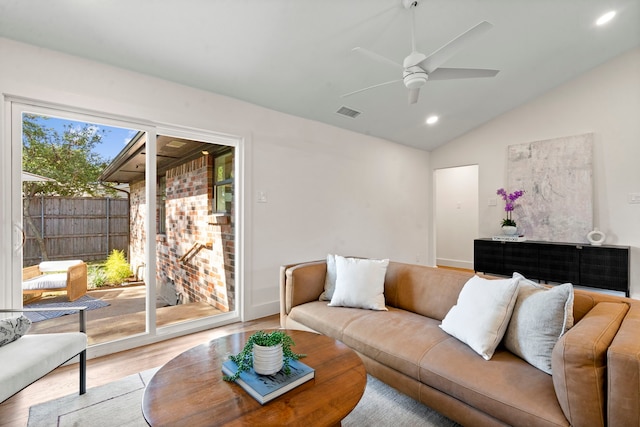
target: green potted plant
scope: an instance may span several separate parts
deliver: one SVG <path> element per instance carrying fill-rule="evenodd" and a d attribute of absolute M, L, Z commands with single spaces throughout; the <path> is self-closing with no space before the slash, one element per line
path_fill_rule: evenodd
<path fill-rule="evenodd" d="M 267 375 L 274 374 L 282 369 L 286 375 L 291 373 L 290 361 L 299 359 L 307 355 L 301 354 L 296 354 L 291 350 L 291 346 L 295 345 L 293 339 L 282 330 L 276 330 L 271 332 L 257 331 L 251 335 L 241 352 L 236 355 L 232 355 L 228 357 L 238 366 L 237 372 L 233 376 L 226 375 L 222 377 L 226 381 L 234 381 L 239 377 L 241 372 L 246 371 L 253 367 L 256 373 Z M 256 369 L 256 360 L 265 370 L 259 373 L 260 367 Z M 260 351 L 265 351 L 272 356 L 260 355 Z M 275 357 L 274 361 L 269 360 L 270 357 Z"/>

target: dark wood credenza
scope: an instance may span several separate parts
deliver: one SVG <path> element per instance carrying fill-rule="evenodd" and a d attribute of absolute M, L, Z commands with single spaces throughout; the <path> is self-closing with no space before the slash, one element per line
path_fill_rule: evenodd
<path fill-rule="evenodd" d="M 576 285 L 623 292 L 629 298 L 630 290 L 629 265 L 629 247 L 608 245 L 596 246 L 585 244 L 532 241 L 516 242 L 506 242 L 489 239 L 475 239 L 474 244 L 474 271 L 483 273 L 510 276 L 516 271 L 531 279 L 547 282 L 565 283 L 569 282 Z"/>

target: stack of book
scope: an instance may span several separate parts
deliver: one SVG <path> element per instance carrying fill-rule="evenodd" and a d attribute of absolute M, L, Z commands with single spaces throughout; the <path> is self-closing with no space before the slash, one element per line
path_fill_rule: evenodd
<path fill-rule="evenodd" d="M 275 374 L 271 375 L 259 375 L 252 369 L 240 373 L 240 377 L 235 382 L 239 385 L 250 395 L 257 400 L 260 404 L 264 404 L 308 381 L 314 378 L 315 374 L 314 369 L 299 361 L 291 359 L 290 364 L 291 373 L 286 375 L 283 370 Z M 222 363 L 222 370 L 223 374 L 230 376 L 234 375 L 238 369 L 236 364 L 232 360 L 228 360 Z"/>
<path fill-rule="evenodd" d="M 497 235 L 492 237 L 492 240 L 496 241 L 515 242 L 519 242 L 526 241 L 526 237 L 522 236 L 514 235 Z"/>

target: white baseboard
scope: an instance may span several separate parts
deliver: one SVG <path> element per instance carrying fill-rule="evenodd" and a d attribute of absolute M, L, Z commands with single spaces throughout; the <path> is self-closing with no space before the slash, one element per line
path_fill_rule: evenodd
<path fill-rule="evenodd" d="M 436 264 L 439 266 L 461 268 L 470 270 L 474 270 L 473 262 L 460 260 L 456 260 L 443 258 L 436 258 Z"/>
<path fill-rule="evenodd" d="M 245 310 L 245 315 L 243 321 L 252 320 L 268 316 L 279 313 L 280 309 L 280 305 L 279 301 L 272 301 L 272 302 L 256 305 L 249 307 Z"/>

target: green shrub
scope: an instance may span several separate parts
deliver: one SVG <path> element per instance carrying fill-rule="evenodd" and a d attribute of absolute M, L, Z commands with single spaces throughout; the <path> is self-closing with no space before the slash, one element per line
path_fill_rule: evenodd
<path fill-rule="evenodd" d="M 107 259 L 105 266 L 106 278 L 109 283 L 116 284 L 121 284 L 127 278 L 131 276 L 132 272 L 129 264 L 126 259 L 124 252 L 119 250 L 113 250 Z"/>
<path fill-rule="evenodd" d="M 89 270 L 88 275 L 88 282 L 89 288 L 98 288 L 104 286 L 108 281 L 106 273 L 101 265 Z"/>

